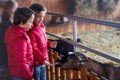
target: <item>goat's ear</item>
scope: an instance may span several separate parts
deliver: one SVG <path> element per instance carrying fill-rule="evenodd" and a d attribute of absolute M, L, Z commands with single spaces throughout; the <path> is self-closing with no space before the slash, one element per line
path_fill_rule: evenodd
<path fill-rule="evenodd" d="M 68 55 L 75 54 L 72 52 L 68 52 Z"/>
<path fill-rule="evenodd" d="M 69 60 L 76 57 L 74 56 L 76 55 L 72 54 L 67 57 L 67 61 L 71 61 Z"/>

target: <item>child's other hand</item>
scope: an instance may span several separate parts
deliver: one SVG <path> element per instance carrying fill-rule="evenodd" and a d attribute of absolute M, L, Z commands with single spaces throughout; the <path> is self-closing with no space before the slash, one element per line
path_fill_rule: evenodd
<path fill-rule="evenodd" d="M 55 66 L 52 64 L 48 61 L 44 61 L 44 64 L 48 66 Z"/>
<path fill-rule="evenodd" d="M 57 44 L 57 41 L 53 41 L 52 43 L 51 41 L 50 48 L 56 48 Z"/>

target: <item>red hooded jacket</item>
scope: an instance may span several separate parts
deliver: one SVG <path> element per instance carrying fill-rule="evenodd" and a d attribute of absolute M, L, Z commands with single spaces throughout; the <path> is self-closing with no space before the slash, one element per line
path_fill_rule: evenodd
<path fill-rule="evenodd" d="M 26 35 L 26 31 L 21 27 L 17 26 L 12 26 L 8 28 L 5 35 L 4 40 L 7 45 L 8 55 L 8 63 L 9 71 L 11 75 L 11 76 L 21 78 L 27 78 L 32 77 L 33 73 L 33 63 L 34 61 L 33 56 L 33 52 L 30 40 L 27 34 Z"/>
<path fill-rule="evenodd" d="M 49 60 L 48 55 L 48 49 L 50 45 L 51 41 L 50 42 L 47 38 L 46 32 L 44 26 L 44 24 L 42 23 L 38 26 L 33 26 L 33 27 L 28 33 L 29 36 L 32 43 L 33 51 L 33 53 L 35 61 L 35 66 L 37 66 L 42 65 L 45 60 Z"/>

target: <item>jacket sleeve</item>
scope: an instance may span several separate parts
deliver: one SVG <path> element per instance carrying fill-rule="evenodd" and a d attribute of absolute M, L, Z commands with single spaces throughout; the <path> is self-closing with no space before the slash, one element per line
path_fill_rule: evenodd
<path fill-rule="evenodd" d="M 20 70 L 22 74 L 27 75 L 28 75 L 28 77 L 32 75 L 33 72 L 30 67 L 27 59 L 27 56 L 29 52 L 27 52 L 27 41 L 25 40 L 20 39 L 16 41 L 15 41 L 13 46 L 12 47 L 13 51 L 12 49 L 13 53 L 14 54 L 10 56 L 13 56 L 13 59 L 15 63 L 13 64 L 16 65 L 18 68 L 19 70 L 20 68 L 19 72 Z M 31 64 L 32 64 L 32 63 L 31 62 Z M 26 75 L 26 77 L 27 77 L 27 76 Z"/>
<path fill-rule="evenodd" d="M 33 53 L 35 60 L 36 60 L 42 63 L 45 59 L 40 50 L 38 49 L 35 37 L 32 33 L 27 34 L 29 35 L 32 45 L 33 49 Z"/>
<path fill-rule="evenodd" d="M 49 40 L 47 40 L 47 44 L 48 50 L 50 47 L 51 41 Z"/>

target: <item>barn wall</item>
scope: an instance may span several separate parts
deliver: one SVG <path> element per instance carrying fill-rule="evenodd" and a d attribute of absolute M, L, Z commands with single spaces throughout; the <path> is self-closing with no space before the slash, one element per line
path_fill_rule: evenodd
<path fill-rule="evenodd" d="M 60 13 L 67 14 L 69 10 L 69 14 L 70 13 L 73 13 L 71 12 L 70 11 L 69 7 L 70 8 L 69 6 L 70 0 L 25 0 L 27 1 L 21 0 L 16 0 L 19 2 L 19 6 L 22 7 L 29 7 L 31 4 L 36 3 L 43 4 L 45 7 L 46 5 L 46 7 L 48 11 L 49 12 L 53 12 Z M 47 14 L 45 19 L 47 22 L 51 20 L 51 16 L 48 15 Z"/>
<path fill-rule="evenodd" d="M 21 7 L 25 6 L 23 7 L 28 7 L 32 4 L 35 3 L 39 3 L 45 5 L 47 7 L 48 11 L 53 12 L 63 13 L 67 13 L 68 9 L 68 6 L 69 0 L 16 0 L 19 2 L 19 6 L 23 6 Z"/>
<path fill-rule="evenodd" d="M 74 14 L 71 12 L 74 12 L 74 9 L 72 4 L 75 4 L 71 1 L 73 0 L 25 0 L 27 1 L 22 0 L 18 0 L 20 8 L 21 7 L 28 7 L 32 4 L 35 3 L 39 3 L 45 5 L 48 11 L 51 12 L 59 13 L 68 14 Z M 72 32 L 73 27 L 72 29 L 73 24 L 71 22 L 70 21 L 70 23 L 63 25 L 51 26 L 47 25 L 50 26 L 45 29 L 49 32 L 56 33 L 68 32 Z M 100 28 L 104 29 L 108 29 L 108 27 L 99 25 L 92 24 L 91 26 L 91 24 L 89 25 L 85 24 L 85 25 L 78 24 L 78 29 L 76 30 L 81 31 L 91 30 L 102 29 Z M 46 15 L 45 20 L 47 22 L 49 22 L 51 20 L 51 16 L 50 15 Z"/>

